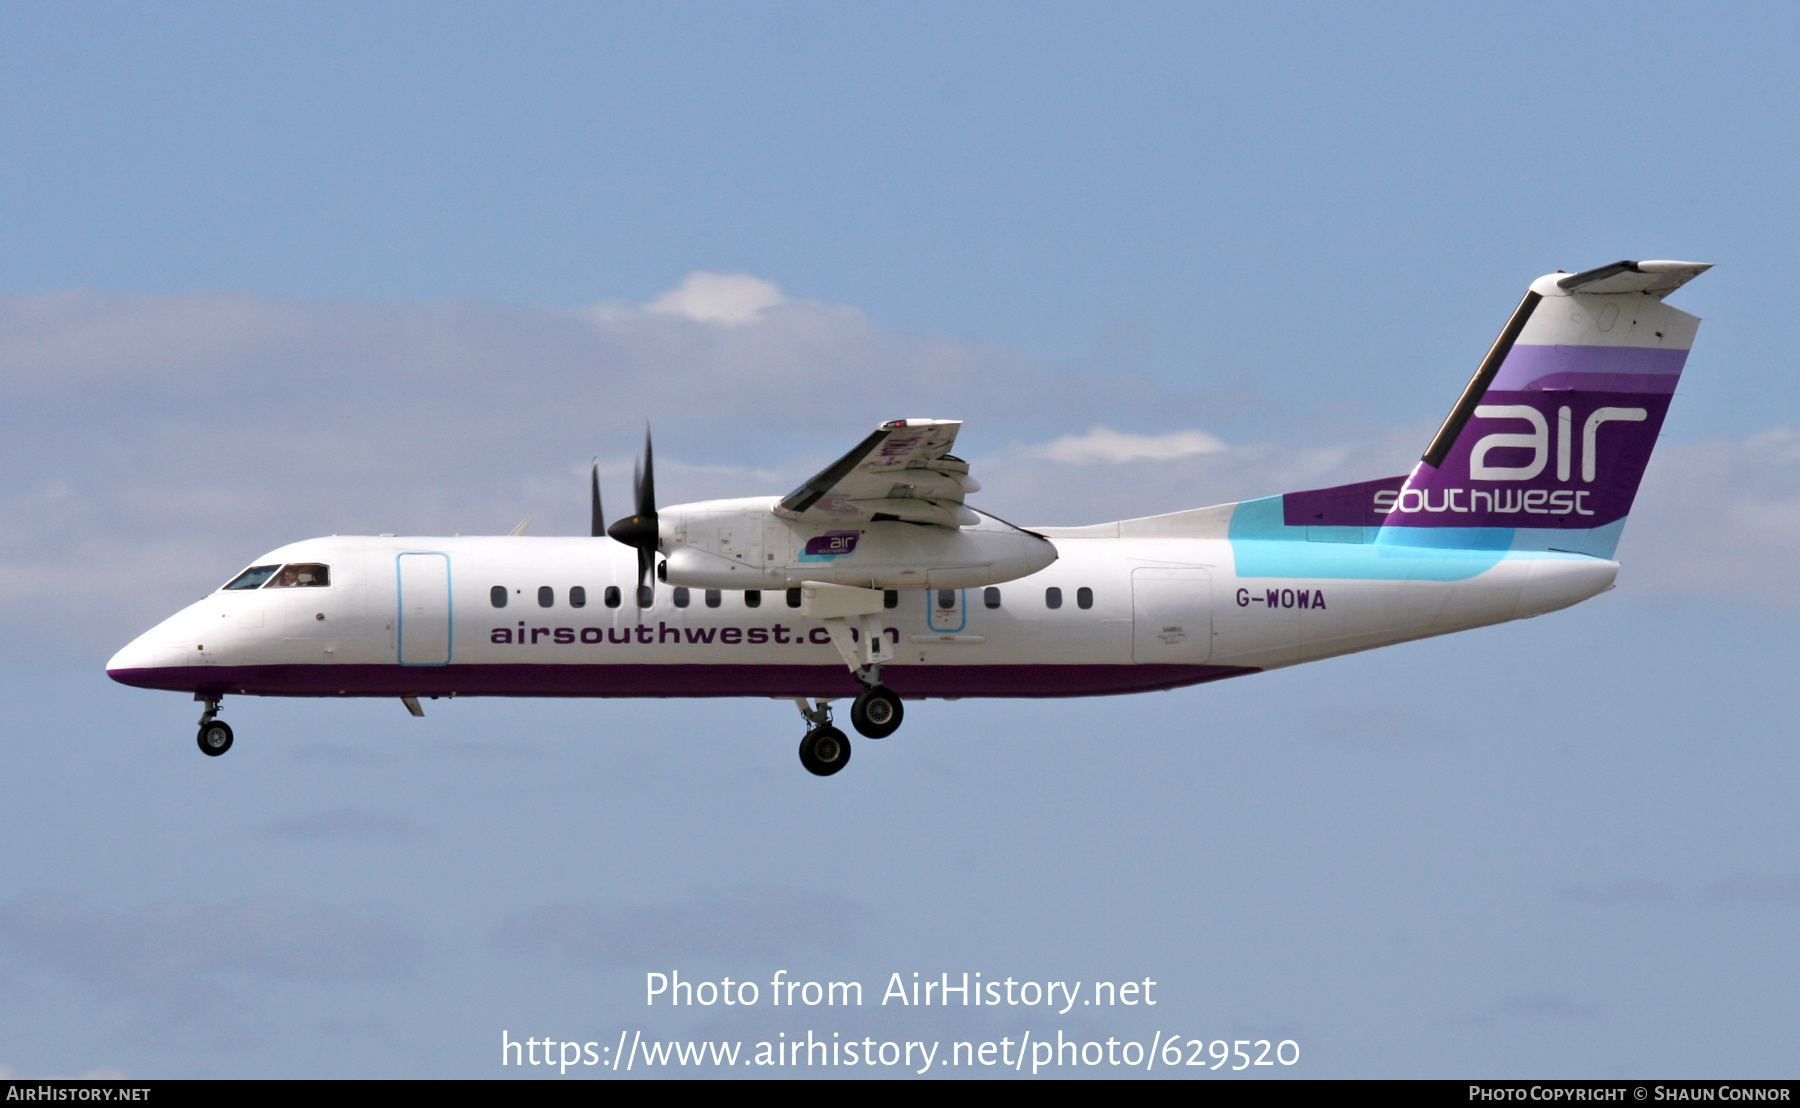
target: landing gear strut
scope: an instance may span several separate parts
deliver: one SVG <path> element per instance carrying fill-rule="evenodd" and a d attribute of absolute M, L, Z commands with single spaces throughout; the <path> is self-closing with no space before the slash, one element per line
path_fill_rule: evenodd
<path fill-rule="evenodd" d="M 202 753 L 214 757 L 224 754 L 233 744 L 233 732 L 228 724 L 216 718 L 222 697 L 197 694 L 196 699 L 203 701 L 205 708 L 200 718 L 197 743 Z"/>
<path fill-rule="evenodd" d="M 802 615 L 823 621 L 833 644 L 853 676 L 864 688 L 853 704 L 850 718 L 857 732 L 874 740 L 887 737 L 900 727 L 904 715 L 901 699 L 881 682 L 882 665 L 893 659 L 893 648 L 884 635 L 885 594 L 881 590 L 867 589 L 811 581 L 802 585 Z"/>
<path fill-rule="evenodd" d="M 819 776 L 829 776 L 841 770 L 850 761 L 851 745 L 844 733 L 831 725 L 830 700 L 818 699 L 810 706 L 805 698 L 796 698 L 795 703 L 810 726 L 799 747 L 799 755 L 802 765 L 810 772 Z"/>

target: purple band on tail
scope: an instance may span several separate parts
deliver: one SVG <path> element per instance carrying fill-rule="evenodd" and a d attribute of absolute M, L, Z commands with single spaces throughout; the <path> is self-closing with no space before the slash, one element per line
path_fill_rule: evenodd
<path fill-rule="evenodd" d="M 1490 386 L 1490 391 L 1525 391 L 1575 388 L 1590 391 L 1618 391 L 1640 393 L 1673 393 L 1688 355 L 1688 350 L 1624 347 L 1533 345 L 1515 345 Z"/>

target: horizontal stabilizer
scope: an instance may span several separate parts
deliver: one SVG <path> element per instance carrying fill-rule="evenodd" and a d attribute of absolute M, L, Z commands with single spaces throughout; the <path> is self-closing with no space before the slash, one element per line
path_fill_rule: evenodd
<path fill-rule="evenodd" d="M 1569 275 L 1550 275 L 1533 284 L 1533 290 L 1542 295 L 1550 293 L 1548 288 L 1539 288 L 1538 284 L 1552 284 L 1561 291 L 1591 294 L 1649 293 L 1660 299 L 1712 267 L 1711 263 L 1695 263 L 1669 260 L 1639 261 L 1622 260 L 1602 267 Z"/>

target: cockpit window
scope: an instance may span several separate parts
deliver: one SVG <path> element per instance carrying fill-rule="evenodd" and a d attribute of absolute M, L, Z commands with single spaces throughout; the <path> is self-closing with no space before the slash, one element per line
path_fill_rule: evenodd
<path fill-rule="evenodd" d="M 282 567 L 277 564 L 250 567 L 222 587 L 226 590 L 245 590 L 258 588 Z"/>
<path fill-rule="evenodd" d="M 309 563 L 294 563 L 287 565 L 267 583 L 266 588 L 308 587 L 325 587 L 329 585 L 329 567 L 323 564 Z"/>

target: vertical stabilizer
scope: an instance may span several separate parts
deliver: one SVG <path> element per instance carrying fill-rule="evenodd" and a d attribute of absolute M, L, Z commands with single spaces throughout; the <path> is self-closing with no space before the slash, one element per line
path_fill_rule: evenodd
<path fill-rule="evenodd" d="M 1378 492 L 1375 506 L 1384 513 L 1379 543 L 1466 549 L 1557 549 L 1611 558 L 1697 331 L 1698 319 L 1665 304 L 1662 298 L 1711 266 L 1677 261 L 1622 262 L 1581 273 L 1547 275 L 1534 282 L 1416 467 L 1397 491 Z"/>

